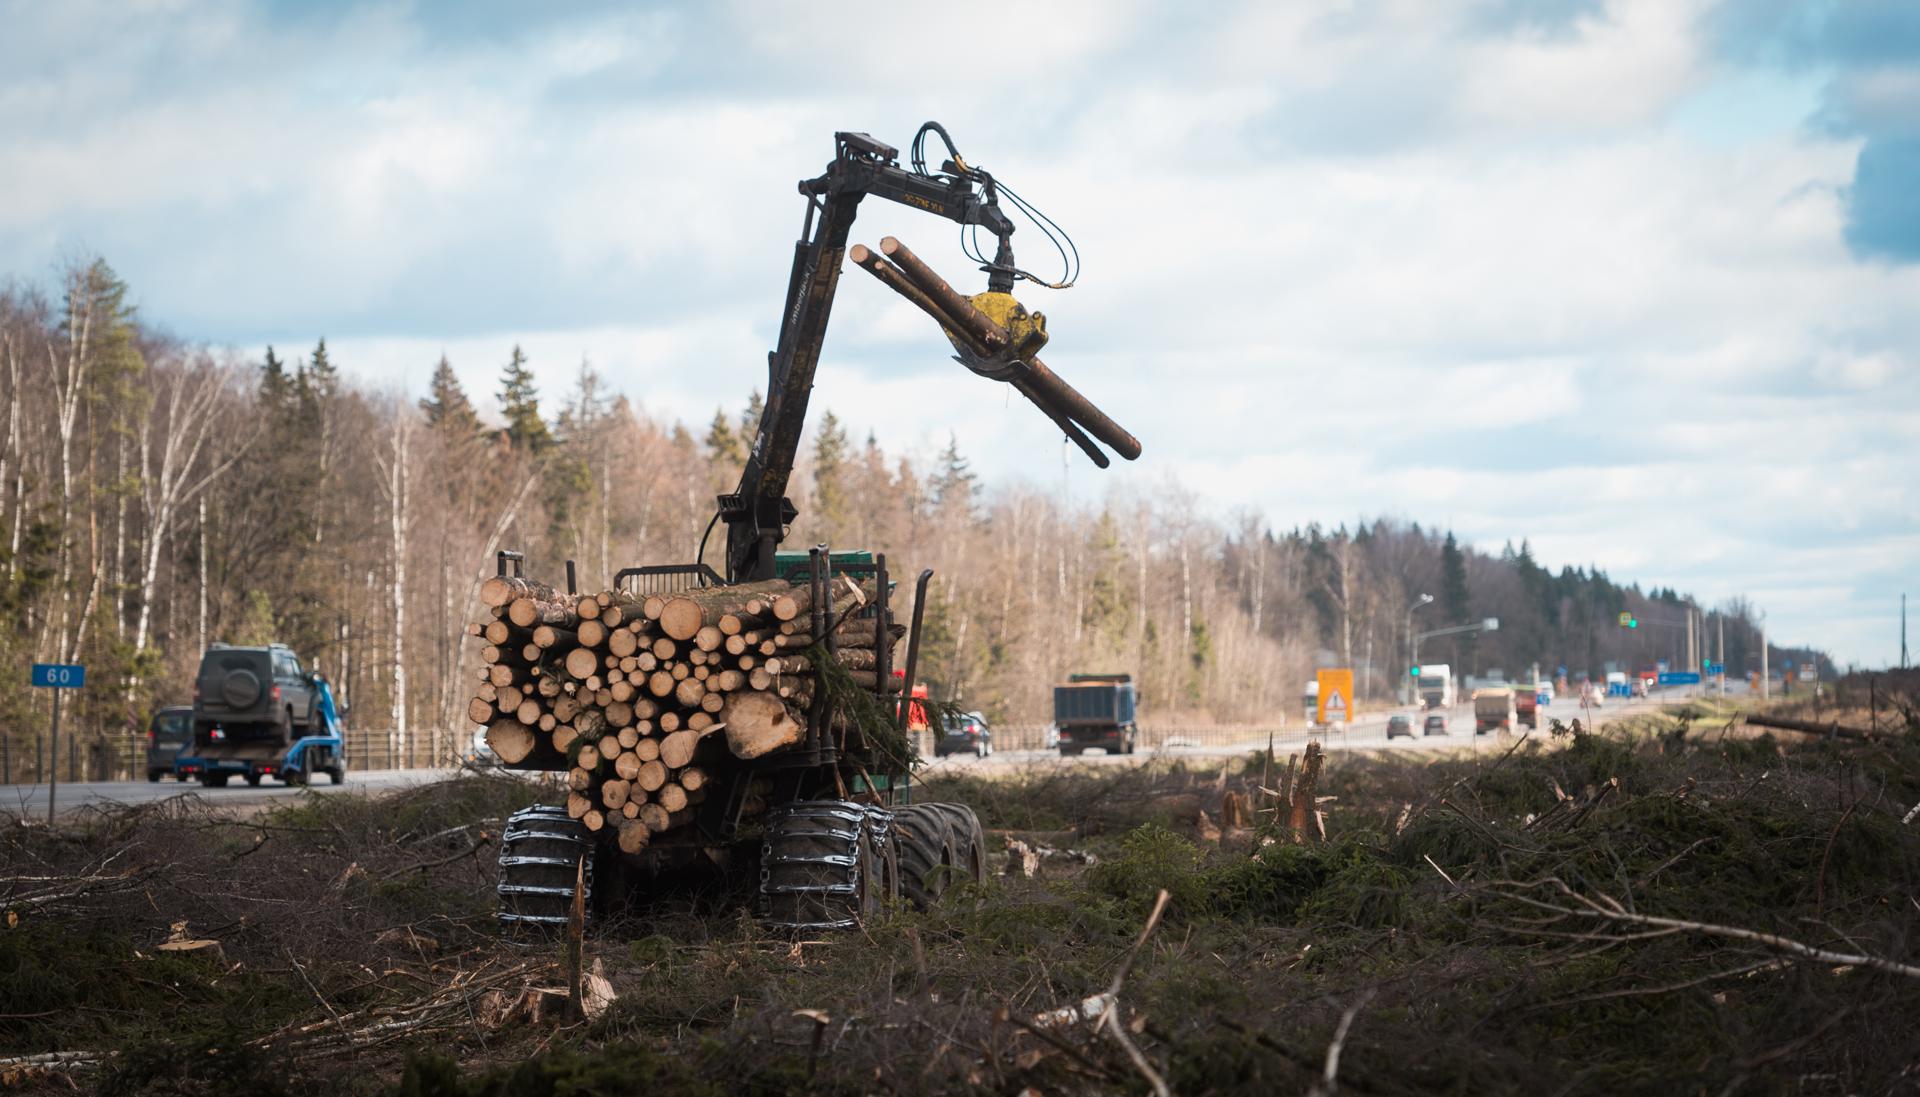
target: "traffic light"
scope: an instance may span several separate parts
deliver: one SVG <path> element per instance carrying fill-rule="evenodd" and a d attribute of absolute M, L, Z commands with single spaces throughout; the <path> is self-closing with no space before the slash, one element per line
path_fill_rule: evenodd
<path fill-rule="evenodd" d="M 1628 626 L 1631 629 L 1637 629 L 1638 625 L 1637 617 L 1635 618 L 1630 618 Z"/>
<path fill-rule="evenodd" d="M 1420 677 L 1420 669 L 1417 665 L 1411 667 L 1409 671 L 1410 677 Z"/>

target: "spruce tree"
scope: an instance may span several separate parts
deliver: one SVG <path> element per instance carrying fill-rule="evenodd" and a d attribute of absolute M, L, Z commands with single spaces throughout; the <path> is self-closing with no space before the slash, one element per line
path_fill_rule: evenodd
<path fill-rule="evenodd" d="M 1442 545 L 1442 603 L 1448 619 L 1446 623 L 1448 627 L 1469 623 L 1471 603 L 1464 562 L 1464 557 L 1453 534 L 1449 530 Z M 1474 634 L 1466 633 L 1456 643 L 1467 661 L 1471 662 L 1474 645 Z M 1456 667 L 1455 674 L 1465 673 L 1465 669 Z"/>
<path fill-rule="evenodd" d="M 815 437 L 813 469 L 815 493 L 815 528 L 823 533 L 830 542 L 848 534 L 851 518 L 851 486 L 848 482 L 850 445 L 847 433 L 836 416 L 828 409 L 823 415 Z"/>
<path fill-rule="evenodd" d="M 523 350 L 516 344 L 512 349 L 509 363 L 504 367 L 499 398 L 506 423 L 505 434 L 511 446 L 536 455 L 542 454 L 553 445 L 552 435 L 540 414 L 535 383 Z"/>
<path fill-rule="evenodd" d="M 967 461 L 958 449 L 957 435 L 950 433 L 950 442 L 938 459 L 938 467 L 931 484 L 933 501 L 940 506 L 956 505 L 965 508 L 972 508 L 976 479 Z"/>
<path fill-rule="evenodd" d="M 451 441 L 478 436 L 483 426 L 444 353 L 436 366 L 429 385 L 429 397 L 419 400 L 419 407 L 429 425 Z"/>

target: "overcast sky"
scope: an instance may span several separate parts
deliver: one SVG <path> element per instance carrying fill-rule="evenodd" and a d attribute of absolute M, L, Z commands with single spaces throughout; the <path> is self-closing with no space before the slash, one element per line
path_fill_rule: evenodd
<path fill-rule="evenodd" d="M 1094 498 L 1110 484 L 1181 481 L 1220 515 L 1257 510 L 1278 528 L 1386 514 L 1444 527 L 1491 551 L 1526 537 L 1549 565 L 1598 563 L 1618 579 L 1758 600 L 1780 642 L 1825 645 L 1844 663 L 1898 660 L 1898 592 L 1920 588 L 1920 4 L 1908 1 L 1690 3 L 1685 0 L 1364 0 L 1197 5 L 1100 0 L 1084 3 L 323 4 L 0 2 L 0 274 L 43 280 L 62 257 L 97 251 L 131 281 L 144 317 L 195 340 L 304 353 L 321 334 L 355 375 L 416 392 L 444 350 L 476 396 L 490 396 L 512 343 L 524 344 L 551 399 L 586 358 L 645 408 L 701 424 L 761 383 L 802 209 L 794 181 L 823 170 L 837 129 L 864 130 L 903 148 L 924 118 L 945 122 L 966 156 L 1007 181 L 1071 232 L 1086 262 L 1078 288 L 1021 293 L 1050 316 L 1049 362 L 1144 440 L 1145 457 L 1102 473 L 1066 454 L 1038 412 L 951 363 L 935 328 L 858 271 L 844 277 L 814 401 L 891 446 L 930 455 L 952 431 L 980 470 Z M 948 223 L 870 199 L 853 239 L 898 235 L 957 283 L 979 289 Z M 1026 266 L 1048 258 L 1030 228 L 1014 238 Z"/>

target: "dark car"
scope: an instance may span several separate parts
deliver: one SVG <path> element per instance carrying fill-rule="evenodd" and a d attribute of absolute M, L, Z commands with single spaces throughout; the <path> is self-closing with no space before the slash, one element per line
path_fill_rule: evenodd
<path fill-rule="evenodd" d="M 231 776 L 240 775 L 253 786 L 265 776 L 277 776 L 289 783 L 304 783 L 310 772 L 328 772 L 338 784 L 344 778 L 344 755 L 319 702 L 321 688 L 287 645 L 239 646 L 215 643 L 204 654 L 194 688 L 193 745 L 179 767 L 183 773 L 191 767 L 203 786 L 222 787 Z M 312 748 L 299 741 L 313 736 Z"/>
<path fill-rule="evenodd" d="M 1411 717 L 1403 714 L 1390 716 L 1386 730 L 1386 735 L 1388 739 L 1401 736 L 1409 737 L 1413 736 Z"/>
<path fill-rule="evenodd" d="M 980 713 L 967 713 L 948 717 L 944 720 L 943 733 L 933 746 L 936 757 L 962 753 L 971 753 L 983 759 L 992 753 L 992 736 L 990 727 Z"/>
<path fill-rule="evenodd" d="M 146 773 L 148 781 L 157 782 L 164 774 L 183 779 L 175 770 L 175 759 L 192 743 L 193 709 L 188 706 L 170 706 L 158 710 L 151 719 L 147 734 L 146 759 Z"/>
<path fill-rule="evenodd" d="M 1423 734 L 1427 736 L 1448 735 L 1448 720 L 1446 715 L 1441 713 L 1431 713 L 1426 718 L 1424 723 Z"/>

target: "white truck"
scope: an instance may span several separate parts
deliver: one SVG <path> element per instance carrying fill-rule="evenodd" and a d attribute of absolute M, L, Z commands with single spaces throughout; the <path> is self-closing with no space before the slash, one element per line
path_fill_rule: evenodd
<path fill-rule="evenodd" d="M 1455 686 L 1450 666 L 1446 664 L 1419 665 L 1416 686 L 1418 697 L 1424 710 L 1449 709 L 1455 704 Z"/>

